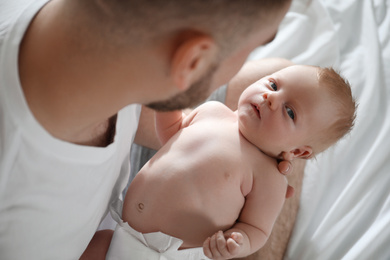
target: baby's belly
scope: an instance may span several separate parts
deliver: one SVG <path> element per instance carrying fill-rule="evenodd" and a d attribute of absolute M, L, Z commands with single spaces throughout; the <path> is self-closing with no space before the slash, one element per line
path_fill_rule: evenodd
<path fill-rule="evenodd" d="M 205 239 L 220 230 L 225 230 L 231 227 L 235 223 L 244 204 L 244 197 L 241 191 L 241 181 L 240 174 L 236 173 L 220 171 L 212 173 L 201 171 L 197 172 L 184 172 L 181 174 L 169 172 L 154 174 L 145 174 L 141 171 L 133 181 L 128 191 L 124 205 L 123 216 L 124 221 L 127 221 L 132 227 L 140 232 L 146 233 L 160 231 L 169 235 L 182 239 L 184 242 L 182 247 L 195 247 L 202 246 Z"/>

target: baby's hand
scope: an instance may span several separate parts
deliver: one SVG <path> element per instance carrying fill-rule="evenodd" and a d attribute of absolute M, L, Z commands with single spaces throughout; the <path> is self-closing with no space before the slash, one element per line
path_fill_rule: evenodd
<path fill-rule="evenodd" d="M 244 239 L 242 234 L 237 232 L 233 232 L 229 235 L 225 237 L 222 231 L 220 231 L 216 233 L 211 237 L 207 238 L 203 244 L 203 249 L 204 253 L 208 258 L 218 260 L 223 260 L 232 258 L 237 257 L 242 247 Z"/>

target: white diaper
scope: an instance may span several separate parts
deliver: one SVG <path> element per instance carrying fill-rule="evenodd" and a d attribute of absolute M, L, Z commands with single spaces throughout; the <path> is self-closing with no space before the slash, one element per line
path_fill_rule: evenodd
<path fill-rule="evenodd" d="M 122 207 L 122 203 L 119 199 L 111 208 L 111 214 L 114 220 L 118 222 L 106 257 L 109 260 L 120 260 L 124 259 L 133 260 L 205 260 L 209 259 L 203 253 L 203 248 L 200 247 L 188 249 L 178 250 L 183 241 L 179 239 L 160 232 L 158 232 L 143 234 L 135 230 L 128 225 L 128 223 L 123 222 L 121 218 Z"/>

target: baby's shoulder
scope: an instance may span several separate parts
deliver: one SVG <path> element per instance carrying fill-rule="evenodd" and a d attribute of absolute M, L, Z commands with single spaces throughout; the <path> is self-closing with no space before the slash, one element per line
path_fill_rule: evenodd
<path fill-rule="evenodd" d="M 198 106 L 198 110 L 199 109 L 203 111 L 203 110 L 222 111 L 230 110 L 231 111 L 225 104 L 218 101 L 208 101 Z"/>
<path fill-rule="evenodd" d="M 216 101 L 209 101 L 204 103 L 197 108 L 198 112 L 199 115 L 216 116 L 220 116 L 233 115 L 234 113 L 231 109 L 224 104 L 220 102 Z"/>

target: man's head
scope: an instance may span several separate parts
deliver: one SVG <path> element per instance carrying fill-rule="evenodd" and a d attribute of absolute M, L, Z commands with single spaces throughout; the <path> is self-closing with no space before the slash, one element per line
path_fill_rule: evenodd
<path fill-rule="evenodd" d="M 247 88 L 240 98 L 238 111 L 241 133 L 251 142 L 264 152 L 271 156 L 291 160 L 295 158 L 310 158 L 326 149 L 351 130 L 353 125 L 356 107 L 349 84 L 338 74 L 332 69 L 326 69 L 310 66 L 295 65 L 279 71 L 258 81 Z"/>
<path fill-rule="evenodd" d="M 156 78 L 156 89 L 158 87 L 170 94 L 166 97 L 157 92 L 154 96 L 150 92 L 149 99 L 144 102 L 157 109 L 169 110 L 187 107 L 197 104 L 215 89 L 225 83 L 239 70 L 249 53 L 255 48 L 272 40 L 277 31 L 277 27 L 287 11 L 292 0 L 210 0 L 206 1 L 196 0 L 169 0 L 165 1 L 155 0 L 96 0 L 94 1 L 75 1 L 75 5 L 86 10 L 83 24 L 89 24 L 89 29 L 95 35 L 100 35 L 100 42 L 97 46 L 104 46 L 105 53 L 111 54 L 120 51 L 125 55 L 130 48 L 150 48 L 156 51 L 156 59 L 162 59 L 164 63 L 164 76 L 149 70 L 150 76 Z M 144 67 L 146 71 L 152 67 L 145 63 Z M 170 84 L 161 77 L 170 77 Z M 149 57 L 149 62 L 153 62 L 153 57 Z M 159 77 L 160 87 L 157 83 Z"/>

